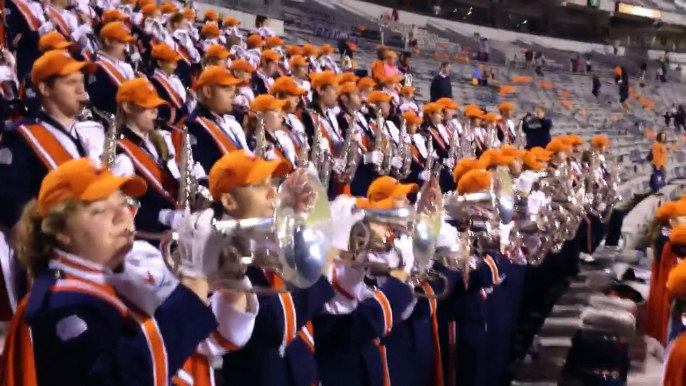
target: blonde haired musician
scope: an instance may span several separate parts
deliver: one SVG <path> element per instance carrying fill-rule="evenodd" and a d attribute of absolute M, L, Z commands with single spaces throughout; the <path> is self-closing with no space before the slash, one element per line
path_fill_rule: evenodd
<path fill-rule="evenodd" d="M 4 181 L 0 186 L 0 197 L 4 203 L 0 212 L 0 224 L 3 228 L 0 252 L 3 276 L 11 304 L 15 304 L 18 299 L 13 293 L 15 283 L 12 277 L 13 260 L 8 242 L 12 237 L 11 229 L 18 222 L 23 206 L 38 194 L 41 182 L 49 171 L 72 159 L 89 156 L 94 144 L 101 145 L 104 139 L 102 127 L 98 127 L 94 130 L 81 130 L 76 120 L 88 98 L 84 84 L 84 73 L 91 68 L 88 63 L 74 60 L 66 51 L 50 51 L 35 61 L 31 74 L 31 79 L 38 94 L 42 108 L 35 119 L 21 120 L 4 132 L 0 140 L 0 173 Z M 11 311 L 6 307 L 1 314 L 6 321 Z M 0 300 L 0 305 L 7 306 L 6 301 Z"/>

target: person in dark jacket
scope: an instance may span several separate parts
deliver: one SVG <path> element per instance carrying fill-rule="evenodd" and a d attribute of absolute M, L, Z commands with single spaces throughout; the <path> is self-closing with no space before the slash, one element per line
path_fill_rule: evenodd
<path fill-rule="evenodd" d="M 430 101 L 433 102 L 437 101 L 438 99 L 445 98 L 453 99 L 451 81 L 451 71 L 449 62 L 442 62 L 439 72 L 434 78 L 431 83 L 430 90 Z"/>
<path fill-rule="evenodd" d="M 551 136 L 550 131 L 552 127 L 552 120 L 546 116 L 545 110 L 542 106 L 537 106 L 533 114 L 528 112 L 523 119 L 524 120 L 522 128 L 526 136 L 527 143 L 526 145 L 526 149 L 530 149 L 537 146 L 545 148 L 551 140 Z"/>
<path fill-rule="evenodd" d="M 597 101 L 599 97 L 599 91 L 601 87 L 601 83 L 599 77 L 600 76 L 596 73 L 593 74 L 592 83 L 592 94 L 596 97 Z"/>

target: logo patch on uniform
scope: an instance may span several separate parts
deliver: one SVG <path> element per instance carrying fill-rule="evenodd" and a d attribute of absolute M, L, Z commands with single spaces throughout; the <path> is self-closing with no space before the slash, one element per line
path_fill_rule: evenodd
<path fill-rule="evenodd" d="M 13 155 L 10 149 L 8 148 L 3 148 L 1 149 L 0 150 L 0 164 L 9 165 L 11 165 L 13 160 Z"/>
<path fill-rule="evenodd" d="M 87 331 L 87 323 L 74 314 L 59 321 L 56 326 L 56 333 L 59 338 L 64 342 L 76 338 L 82 334 Z"/>

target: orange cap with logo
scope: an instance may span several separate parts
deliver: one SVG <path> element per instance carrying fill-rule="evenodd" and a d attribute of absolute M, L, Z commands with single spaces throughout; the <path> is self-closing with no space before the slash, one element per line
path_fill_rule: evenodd
<path fill-rule="evenodd" d="M 451 99 L 449 98 L 441 98 L 434 102 L 440 105 L 445 109 L 448 109 L 455 110 L 459 108 L 459 105 Z"/>
<path fill-rule="evenodd" d="M 215 10 L 210 9 L 204 12 L 204 20 L 216 21 L 218 19 L 218 15 Z"/>
<path fill-rule="evenodd" d="M 357 82 L 360 78 L 352 72 L 344 72 L 341 76 L 341 83 L 348 82 Z"/>
<path fill-rule="evenodd" d="M 342 94 L 347 94 L 355 92 L 356 92 L 360 91 L 354 82 L 344 82 L 339 88 L 339 93 Z"/>
<path fill-rule="evenodd" d="M 152 4 L 147 4 L 141 8 L 141 13 L 145 16 L 151 16 L 157 12 L 159 10 L 157 6 L 156 5 L 151 3 Z"/>
<path fill-rule="evenodd" d="M 242 82 L 241 81 L 233 77 L 229 71 L 225 66 L 207 66 L 203 71 L 196 82 L 196 90 L 206 86 L 235 86 Z"/>
<path fill-rule="evenodd" d="M 250 104 L 250 110 L 254 112 L 262 112 L 280 110 L 286 105 L 287 101 L 283 100 L 277 99 L 271 95 L 263 94 L 256 97 Z"/>
<path fill-rule="evenodd" d="M 129 19 L 129 17 L 125 14 L 115 8 L 111 9 L 108 9 L 103 12 L 101 17 L 104 24 L 115 21 L 124 21 Z"/>
<path fill-rule="evenodd" d="M 67 51 L 61 50 L 53 50 L 44 54 L 34 62 L 31 73 L 31 81 L 35 86 L 53 76 L 67 76 L 80 71 L 85 70 L 89 71 L 93 70 L 93 66 L 87 62 L 75 60 Z"/>
<path fill-rule="evenodd" d="M 539 170 L 543 169 L 543 164 L 539 161 L 534 153 L 529 151 L 523 156 L 523 163 L 529 168 L 533 170 Z"/>
<path fill-rule="evenodd" d="M 278 47 L 284 45 L 284 40 L 277 36 L 271 36 L 265 40 L 267 41 L 265 42 L 268 47 Z"/>
<path fill-rule="evenodd" d="M 56 49 L 65 49 L 71 47 L 74 43 L 67 41 L 65 37 L 60 33 L 56 31 L 52 31 L 40 37 L 38 46 L 40 51 L 44 51 L 43 52 Z"/>
<path fill-rule="evenodd" d="M 591 145 L 595 147 L 608 147 L 610 146 L 610 142 L 608 138 L 604 135 L 595 135 L 591 140 Z"/>
<path fill-rule="evenodd" d="M 306 95 L 308 91 L 299 87 L 292 77 L 278 77 L 274 82 L 269 90 L 270 94 L 283 93 L 298 96 Z"/>
<path fill-rule="evenodd" d="M 419 186 L 413 183 L 403 184 L 394 178 L 389 176 L 383 176 L 374 180 L 370 185 L 367 192 L 367 198 L 371 203 L 391 198 L 400 198 L 405 197 L 409 194 L 419 191 Z"/>
<path fill-rule="evenodd" d="M 358 88 L 360 89 L 369 88 L 373 88 L 377 86 L 377 84 L 372 78 L 368 77 L 362 77 L 357 83 Z"/>
<path fill-rule="evenodd" d="M 416 125 L 421 124 L 422 120 L 422 118 L 417 115 L 413 110 L 406 110 L 402 115 L 408 125 Z"/>
<path fill-rule="evenodd" d="M 230 68 L 233 71 L 244 71 L 250 73 L 254 72 L 256 69 L 249 64 L 250 63 L 243 59 L 237 59 L 239 60 L 232 61 Z"/>
<path fill-rule="evenodd" d="M 241 23 L 238 19 L 229 16 L 225 18 L 223 24 L 230 27 L 236 26 L 241 24 Z"/>
<path fill-rule="evenodd" d="M 211 169 L 208 175 L 209 190 L 215 200 L 220 201 L 222 194 L 229 193 L 232 189 L 245 186 L 262 181 L 271 176 L 281 176 L 285 174 L 289 171 L 290 167 L 287 161 L 281 159 L 277 160 L 265 160 L 243 150 L 238 150 L 225 155 L 216 162 Z"/>
<path fill-rule="evenodd" d="M 262 47 L 264 44 L 264 42 L 259 34 L 251 34 L 246 40 L 246 44 L 250 47 Z"/>
<path fill-rule="evenodd" d="M 512 103 L 508 102 L 501 102 L 498 107 L 499 111 L 513 111 L 515 110 L 515 106 Z"/>
<path fill-rule="evenodd" d="M 316 54 L 317 52 L 317 50 L 313 45 L 309 44 L 304 44 L 302 47 L 302 49 L 303 55 L 307 56 L 311 56 Z"/>
<path fill-rule="evenodd" d="M 217 23 L 209 22 L 211 23 L 206 23 L 202 28 L 200 32 L 201 36 L 217 37 L 221 36 L 221 31 L 217 25 L 215 24 Z"/>
<path fill-rule="evenodd" d="M 298 55 L 302 55 L 302 48 L 296 45 L 288 45 L 286 48 L 286 53 L 291 57 Z"/>
<path fill-rule="evenodd" d="M 474 169 L 476 170 L 471 170 L 464 174 L 460 179 L 457 185 L 457 189 L 459 194 L 466 194 L 479 192 L 484 190 L 490 187 L 492 180 L 491 173 L 482 170 L 478 170 Z"/>
<path fill-rule="evenodd" d="M 209 46 L 205 52 L 205 54 L 204 58 L 206 59 L 211 58 L 226 59 L 230 56 L 230 52 L 222 45 L 218 44 L 214 44 L 214 45 Z"/>
<path fill-rule="evenodd" d="M 327 85 L 339 85 L 340 81 L 340 77 L 331 71 L 327 70 L 319 73 L 315 73 L 311 74 L 311 83 L 314 88 L 319 88 L 323 87 Z"/>
<path fill-rule="evenodd" d="M 370 92 L 368 96 L 367 97 L 367 101 L 370 103 L 378 103 L 389 102 L 392 98 L 391 96 L 387 94 L 382 91 L 375 90 L 375 91 Z"/>
<path fill-rule="evenodd" d="M 424 115 L 429 115 L 433 113 L 439 112 L 442 110 L 442 106 L 434 102 L 432 103 L 428 103 L 424 105 L 422 110 Z"/>
<path fill-rule="evenodd" d="M 182 59 L 178 52 L 171 48 L 168 44 L 164 43 L 159 43 L 161 44 L 154 45 L 151 52 L 151 56 L 155 59 L 164 62 L 177 62 Z"/>
<path fill-rule="evenodd" d="M 162 5 L 160 9 L 163 14 L 178 12 L 178 8 L 175 5 L 170 3 L 165 3 L 167 4 Z"/>
<path fill-rule="evenodd" d="M 121 83 L 117 91 L 116 100 L 118 104 L 127 103 L 132 103 L 147 109 L 155 108 L 169 103 L 159 97 L 157 92 L 152 83 L 147 78 L 135 78 Z"/>
<path fill-rule="evenodd" d="M 303 56 L 299 55 L 294 55 L 290 58 L 289 62 L 289 66 L 292 68 L 299 66 L 306 66 L 308 65 L 307 61 Z"/>
<path fill-rule="evenodd" d="M 105 24 L 100 31 L 99 35 L 101 39 L 110 39 L 115 40 L 121 42 L 130 43 L 135 41 L 135 38 L 131 34 L 129 28 L 123 23 L 119 21 L 116 21 Z"/>
<path fill-rule="evenodd" d="M 102 166 L 99 161 L 88 158 L 80 158 L 68 161 L 48 173 L 43 180 L 37 198 L 37 213 L 43 216 L 53 208 L 70 199 L 85 201 L 95 201 L 104 199 L 118 190 L 122 190 L 124 194 L 133 197 L 143 196 L 147 188 L 147 184 L 141 177 L 135 176 L 128 177 L 116 176 L 108 169 Z"/>
<path fill-rule="evenodd" d="M 268 50 L 265 50 L 261 53 L 260 58 L 263 62 L 265 60 L 270 61 L 279 61 L 281 58 L 281 54 L 280 56 L 277 52 L 270 49 L 266 49 Z"/>

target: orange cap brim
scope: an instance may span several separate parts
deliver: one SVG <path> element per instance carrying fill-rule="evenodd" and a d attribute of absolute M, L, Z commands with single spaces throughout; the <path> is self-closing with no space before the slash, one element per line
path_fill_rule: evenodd
<path fill-rule="evenodd" d="M 132 197 L 138 197 L 144 194 L 147 189 L 147 183 L 141 177 L 137 176 L 125 177 L 106 174 L 101 178 L 89 185 L 87 189 L 82 193 L 79 199 L 87 201 L 95 201 L 105 199 L 117 190 L 121 190 L 125 194 Z"/>

